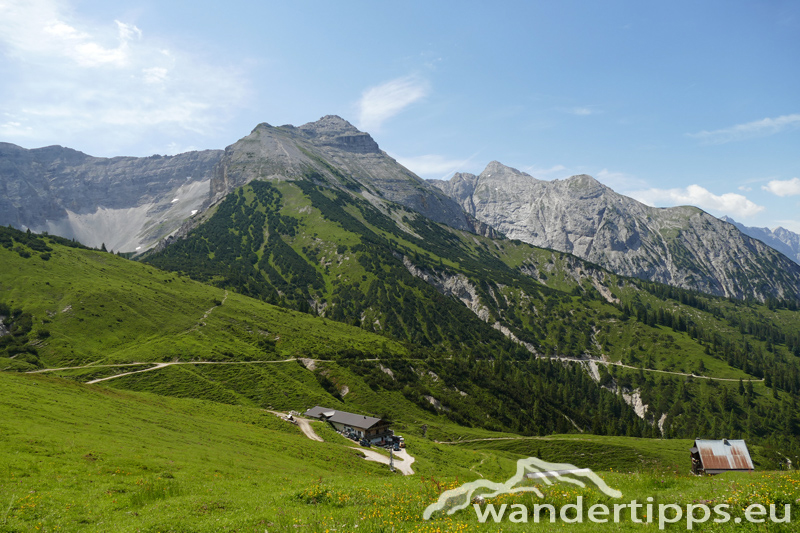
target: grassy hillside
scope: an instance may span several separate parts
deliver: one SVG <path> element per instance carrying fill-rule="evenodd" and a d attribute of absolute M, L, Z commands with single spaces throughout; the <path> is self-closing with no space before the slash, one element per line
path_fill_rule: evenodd
<path fill-rule="evenodd" d="M 0 302 L 3 306 L 5 370 L 36 370 L 58 366 L 84 367 L 39 374 L 0 372 L 0 531 L 294 531 L 298 530 L 419 531 L 497 530 L 497 524 L 479 525 L 472 511 L 425 522 L 421 512 L 445 490 L 479 478 L 503 481 L 513 474 L 516 460 L 530 455 L 596 469 L 628 499 L 650 497 L 685 505 L 725 491 L 733 504 L 799 500 L 797 476 L 766 473 L 744 478 L 695 479 L 687 476 L 686 439 L 661 440 L 580 434 L 570 420 L 604 434 L 612 413 L 619 413 L 612 432 L 639 430 L 622 399 L 594 383 L 579 365 L 547 360 L 517 359 L 475 360 L 456 350 L 423 349 L 347 325 L 261 302 L 102 252 L 67 246 L 60 239 L 9 231 L 11 247 L 0 247 Z M 295 428 L 262 409 L 302 409 L 316 403 L 388 417 L 408 441 L 417 475 L 403 478 L 357 456 L 346 441 L 322 425 L 315 426 L 326 442 L 311 442 Z M 789 404 L 788 394 L 777 404 L 762 381 L 739 397 L 736 381 L 717 385 L 730 389 L 734 406 L 753 399 L 752 412 Z M 681 380 L 675 397 L 703 393 L 699 408 L 710 409 L 721 397 L 711 380 Z M 774 468 L 789 449 L 778 442 L 773 446 L 750 446 L 759 468 Z M 573 434 L 519 437 L 523 420 L 560 427 Z M 570 485 L 557 485 L 546 490 L 547 500 L 561 506 L 580 494 Z M 164 361 L 175 364 L 90 385 L 78 383 L 151 368 Z M 638 370 L 611 367 L 615 381 L 638 380 Z M 502 498 L 502 502 L 531 504 L 531 499 Z M 530 530 L 505 521 L 502 530 Z M 599 502 L 597 493 L 586 488 L 585 496 Z M 310 354 L 304 365 L 293 358 Z M 617 529 L 637 529 L 628 521 Z"/>
<path fill-rule="evenodd" d="M 457 382 L 496 378 L 492 383 L 514 381 L 522 395 L 526 387 L 545 399 L 538 409 L 528 403 L 528 416 L 518 418 L 505 427 L 540 434 L 569 431 L 570 419 L 583 429 L 597 433 L 636 436 L 661 434 L 657 422 L 667 435 L 687 438 L 741 436 L 788 447 L 800 433 L 794 408 L 800 395 L 800 318 L 795 303 L 771 301 L 767 306 L 721 299 L 618 276 L 566 254 L 536 248 L 517 241 L 495 240 L 437 225 L 406 209 L 348 189 L 338 189 L 316 174 L 304 180 L 276 182 L 254 181 L 230 194 L 204 224 L 168 248 L 147 258 L 148 262 L 236 291 L 346 323 L 413 345 L 414 355 L 434 361 L 432 371 L 446 379 L 451 390 L 462 387 Z M 594 359 L 599 366 L 594 377 L 611 390 L 640 395 L 647 407 L 647 428 L 621 419 L 621 412 L 600 402 L 600 414 L 555 400 L 584 387 L 577 382 L 558 392 L 557 385 L 535 388 L 525 377 L 543 372 L 530 364 L 534 357 L 551 357 L 563 360 Z M 448 366 L 447 359 L 461 356 L 474 362 L 481 371 L 470 374 Z M 474 417 L 458 418 L 458 397 L 446 398 L 441 399 L 455 421 L 475 423 Z"/>
<path fill-rule="evenodd" d="M 19 254 L 8 248 L 0 248 L 3 268 L 0 272 L 0 302 L 10 310 L 18 310 L 33 318 L 24 341 L 36 349 L 10 360 L 0 351 L 0 369 L 31 370 L 38 368 L 121 362 L 217 360 L 272 360 L 290 357 L 316 357 L 337 350 L 355 349 L 375 353 L 407 353 L 406 349 L 396 342 L 334 321 L 313 318 L 308 315 L 269 305 L 231 291 L 226 291 L 106 253 L 64 246 L 57 237 L 43 236 L 31 241 L 35 247 L 48 247 L 49 251 L 39 252 L 14 239 L 12 245 L 25 253 Z M 11 238 L 27 242 L 24 233 L 2 228 L 0 232 Z"/>
<path fill-rule="evenodd" d="M 13 311 L 10 315 L 10 327 L 26 318 L 28 326 L 2 338 L 9 340 L 2 369 L 31 371 L 59 367 L 57 374 L 84 382 L 151 367 L 103 365 L 154 362 L 238 363 L 229 365 L 173 365 L 104 382 L 111 386 L 183 397 L 204 398 L 231 404 L 304 409 L 319 403 L 344 405 L 378 415 L 389 414 L 403 420 L 422 412 L 429 418 L 446 417 L 463 424 L 498 430 L 530 432 L 533 424 L 543 422 L 568 432 L 573 421 L 586 426 L 594 416 L 605 419 L 611 416 L 638 434 L 649 429 L 623 402 L 578 371 L 550 361 L 531 362 L 530 355 L 479 321 L 488 338 L 477 332 L 474 350 L 454 352 L 407 344 L 339 322 L 266 304 L 226 289 L 222 290 L 103 252 L 65 247 L 47 235 L 38 238 L 4 229 L 11 238 L 12 249 L 0 248 L 3 260 L 9 265 L 0 278 L 0 301 Z M 522 373 L 509 366 L 493 367 L 492 355 L 537 365 L 533 374 Z M 50 248 L 47 261 L 23 242 Z M 475 316 L 456 301 L 450 306 L 472 321 Z M 315 359 L 307 368 L 295 358 Z M 419 291 L 434 290 L 418 279 Z M 535 387 L 542 391 L 535 399 L 527 392 Z M 32 251 L 21 256 L 13 246 Z M 583 398 L 597 398 L 589 405 Z"/>
<path fill-rule="evenodd" d="M 362 460 L 346 440 L 318 423 L 314 427 L 326 442 L 310 441 L 295 427 L 260 409 L 230 406 L 202 400 L 180 399 L 80 384 L 49 376 L 0 373 L 0 531 L 196 531 L 435 531 L 497 531 L 498 524 L 479 524 L 472 509 L 424 522 L 421 512 L 445 490 L 479 478 L 503 481 L 513 474 L 516 460 L 537 449 L 549 460 L 567 460 L 578 466 L 594 468 L 610 486 L 622 490 L 624 501 L 657 497 L 657 501 L 686 505 L 704 499 L 725 497 L 740 517 L 742 504 L 796 501 L 800 496 L 798 474 L 761 473 L 753 476 L 690 477 L 685 456 L 676 470 L 671 463 L 689 442 L 672 440 L 662 448 L 656 440 L 598 437 L 554 436 L 543 439 L 465 442 L 457 445 L 439 444 L 419 436 L 407 436 L 409 451 L 416 457 L 414 477 L 390 473 L 387 467 Z M 592 489 L 559 484 L 543 488 L 548 502 L 560 507 L 582 494 L 590 502 L 616 503 Z M 569 525 L 577 531 L 638 530 L 642 527 L 625 519 L 620 525 Z M 535 526 L 506 522 L 501 526 L 504 531 L 527 531 Z M 530 496 L 505 497 L 496 502 L 532 504 Z M 460 437 L 485 438 L 495 435 L 479 430 L 468 430 Z M 446 422 L 438 431 L 456 435 L 460 428 Z M 769 531 L 793 531 L 797 523 L 771 527 Z M 642 469 L 641 457 L 655 459 Z M 735 531 L 759 530 L 742 524 Z M 699 530 L 721 531 L 712 525 Z"/>

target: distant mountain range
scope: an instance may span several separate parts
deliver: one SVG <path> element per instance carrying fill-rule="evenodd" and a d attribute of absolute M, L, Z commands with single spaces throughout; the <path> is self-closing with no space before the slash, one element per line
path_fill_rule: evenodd
<path fill-rule="evenodd" d="M 0 224 L 48 232 L 118 251 L 144 251 L 158 244 L 162 246 L 202 224 L 228 194 L 255 180 L 316 182 L 364 200 L 408 229 L 408 221 L 391 206 L 398 204 L 456 229 L 490 237 L 500 234 L 538 246 L 570 253 L 618 273 L 712 294 L 741 298 L 800 298 L 800 266 L 761 242 L 694 207 L 652 208 L 614 192 L 587 175 L 547 183 L 493 161 L 480 175 L 456 174 L 450 181 L 424 181 L 383 152 L 371 136 L 337 116 L 329 116 L 301 126 L 260 124 L 247 136 L 223 150 L 192 152 L 171 157 L 125 158 L 97 158 L 58 146 L 29 150 L 5 143 L 0 145 Z"/>
<path fill-rule="evenodd" d="M 448 181 L 430 181 L 458 202 L 465 211 L 509 237 L 535 245 L 570 253 L 621 274 L 728 297 L 764 299 L 769 296 L 796 298 L 800 292 L 800 266 L 758 240 L 748 237 L 733 226 L 714 217 L 695 207 L 654 208 L 617 193 L 587 175 L 574 176 L 565 180 L 543 181 L 494 161 L 479 175 L 457 173 Z"/>
<path fill-rule="evenodd" d="M 29 150 L 7 143 L 0 143 L 0 224 L 40 232 L 45 231 L 76 240 L 90 246 L 99 247 L 104 243 L 108 249 L 125 252 L 149 248 L 177 229 L 187 218 L 200 211 L 209 198 L 209 186 L 212 170 L 223 155 L 222 150 L 199 151 L 170 156 L 97 158 L 69 148 L 54 146 Z"/>
<path fill-rule="evenodd" d="M 778 251 L 779 251 L 800 265 L 800 234 L 795 233 L 782 227 L 778 227 L 774 229 L 753 227 L 744 226 L 744 225 L 727 216 L 723 216 L 722 220 L 734 225 L 743 233 L 761 241 Z"/>
<path fill-rule="evenodd" d="M 438 185 L 422 180 L 381 151 L 372 138 L 336 116 L 298 127 L 261 125 L 222 152 L 191 153 L 173 157 L 96 159 L 65 148 L 26 150 L 6 144 L 2 153 L 3 214 L 14 224 L 59 229 L 52 221 L 79 215 L 94 238 L 103 235 L 110 250 L 117 234 L 138 247 L 158 243 L 132 261 L 75 246 L 71 241 L 0 227 L 2 322 L 9 333 L 0 344 L 0 364 L 21 369 L 62 363 L 69 368 L 108 357 L 123 362 L 208 359 L 222 361 L 273 359 L 278 350 L 285 357 L 336 361 L 366 379 L 360 385 L 347 374 L 292 363 L 287 367 L 304 375 L 273 377 L 257 369 L 227 367 L 212 375 L 169 374 L 151 383 L 159 371 L 136 373 L 128 386 L 156 392 L 273 405 L 273 397 L 300 398 L 312 389 L 365 407 L 377 405 L 363 395 L 368 388 L 398 405 L 423 409 L 465 425 L 543 434 L 576 430 L 635 436 L 689 436 L 745 431 L 764 438 L 797 436 L 790 408 L 800 389 L 799 266 L 772 248 L 696 208 L 653 209 L 613 192 L 586 175 L 547 183 L 494 162 L 479 176 L 461 174 Z M 752 380 L 753 391 L 693 377 L 698 374 L 711 378 Z M 721 298 L 696 291 L 765 300 L 766 306 Z M 188 214 L 174 206 L 193 197 Z M 363 349 L 346 338 L 371 338 Z M 211 292 L 186 278 L 219 288 Z M 111 227 L 96 213 L 110 213 Z M 542 245 L 521 242 L 543 236 Z"/>

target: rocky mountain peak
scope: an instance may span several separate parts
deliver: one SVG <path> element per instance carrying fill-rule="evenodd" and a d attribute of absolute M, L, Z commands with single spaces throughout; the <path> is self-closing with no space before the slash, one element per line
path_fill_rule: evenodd
<path fill-rule="evenodd" d="M 536 180 L 532 176 L 511 167 L 509 167 L 495 160 L 488 164 L 480 175 L 480 178 L 485 178 L 505 176 L 513 176 L 520 177 L 524 176 L 531 179 Z"/>
<path fill-rule="evenodd" d="M 298 129 L 314 133 L 318 135 L 323 134 L 333 135 L 346 133 L 350 134 L 355 133 L 362 133 L 353 125 L 348 121 L 337 115 L 326 115 L 318 120 L 301 125 Z"/>
<path fill-rule="evenodd" d="M 467 174 L 434 184 L 459 203 L 466 212 L 512 239 L 518 239 L 534 245 L 570 253 L 624 275 L 633 276 L 709 293 L 732 297 L 764 299 L 767 295 L 795 298 L 799 293 L 800 270 L 786 258 L 759 242 L 751 239 L 695 207 L 652 208 L 619 194 L 587 175 L 573 176 L 565 180 L 542 181 L 493 160 L 473 183 Z"/>
<path fill-rule="evenodd" d="M 607 193 L 615 194 L 613 191 L 588 174 L 573 175 L 562 182 L 571 195 L 580 199 L 597 198 Z"/>
<path fill-rule="evenodd" d="M 454 185 L 467 184 L 474 186 L 478 178 L 475 174 L 455 172 L 448 182 Z M 430 180 L 433 181 L 440 181 L 438 180 Z"/>
<path fill-rule="evenodd" d="M 316 121 L 305 124 L 297 128 L 299 132 L 316 143 L 340 149 L 345 151 L 359 153 L 380 153 L 381 151 L 378 145 L 368 133 L 362 132 L 346 120 L 336 115 L 327 115 Z"/>
<path fill-rule="evenodd" d="M 566 181 L 579 186 L 588 186 L 592 187 L 599 186 L 604 186 L 592 176 L 584 174 L 574 175 L 566 179 Z"/>
<path fill-rule="evenodd" d="M 739 229 L 743 233 L 761 241 L 782 253 L 796 263 L 800 264 L 800 234 L 792 232 L 782 227 L 772 229 L 765 227 L 761 228 L 757 227 L 748 227 L 727 216 L 723 216 L 721 220 L 730 223 Z"/>

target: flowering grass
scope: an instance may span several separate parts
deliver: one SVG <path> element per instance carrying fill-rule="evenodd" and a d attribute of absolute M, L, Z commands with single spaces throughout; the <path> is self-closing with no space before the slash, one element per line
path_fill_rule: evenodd
<path fill-rule="evenodd" d="M 508 521 L 479 523 L 472 507 L 425 521 L 422 513 L 443 492 L 482 477 L 501 483 L 512 476 L 519 455 L 506 451 L 440 444 L 408 434 L 409 450 L 416 458 L 413 477 L 390 473 L 385 466 L 363 460 L 348 442 L 323 425 L 315 424 L 326 442 L 310 441 L 296 427 L 258 409 L 83 385 L 56 377 L 0 373 L 0 532 L 42 531 L 135 532 L 298 531 L 423 532 L 563 530 L 568 531 L 658 530 L 656 524 L 633 524 L 628 518 L 619 524 L 515 524 Z M 796 472 L 763 472 L 698 478 L 668 469 L 598 473 L 612 487 L 622 490 L 624 503 L 653 497 L 656 503 L 730 505 L 732 516 L 743 516 L 743 508 L 753 503 L 800 506 L 800 475 Z M 582 496 L 586 505 L 617 502 L 592 489 L 561 483 L 542 487 L 544 500 L 528 494 L 503 495 L 489 502 L 495 505 L 550 503 L 558 509 Z M 700 531 L 797 531 L 797 519 L 788 525 L 710 524 L 694 526 Z M 681 522 L 667 529 L 678 531 L 686 528 Z"/>

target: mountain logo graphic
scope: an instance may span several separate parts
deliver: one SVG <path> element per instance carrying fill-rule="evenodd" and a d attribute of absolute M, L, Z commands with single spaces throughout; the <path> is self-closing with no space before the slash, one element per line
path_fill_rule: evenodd
<path fill-rule="evenodd" d="M 533 492 L 540 498 L 544 498 L 544 494 L 535 486 L 519 486 L 525 479 L 538 479 L 549 485 L 556 481 L 567 482 L 583 488 L 587 486 L 586 482 L 593 484 L 606 495 L 613 498 L 620 498 L 623 493 L 610 487 L 589 468 L 578 468 L 572 464 L 547 462 L 534 457 L 518 460 L 516 474 L 504 483 L 500 483 L 482 479 L 467 483 L 457 488 L 448 490 L 441 494 L 437 501 L 426 508 L 422 516 L 427 521 L 436 511 L 444 511 L 449 515 L 469 506 L 473 499 L 473 495 L 485 498 L 492 498 L 505 494 L 528 492 Z"/>

